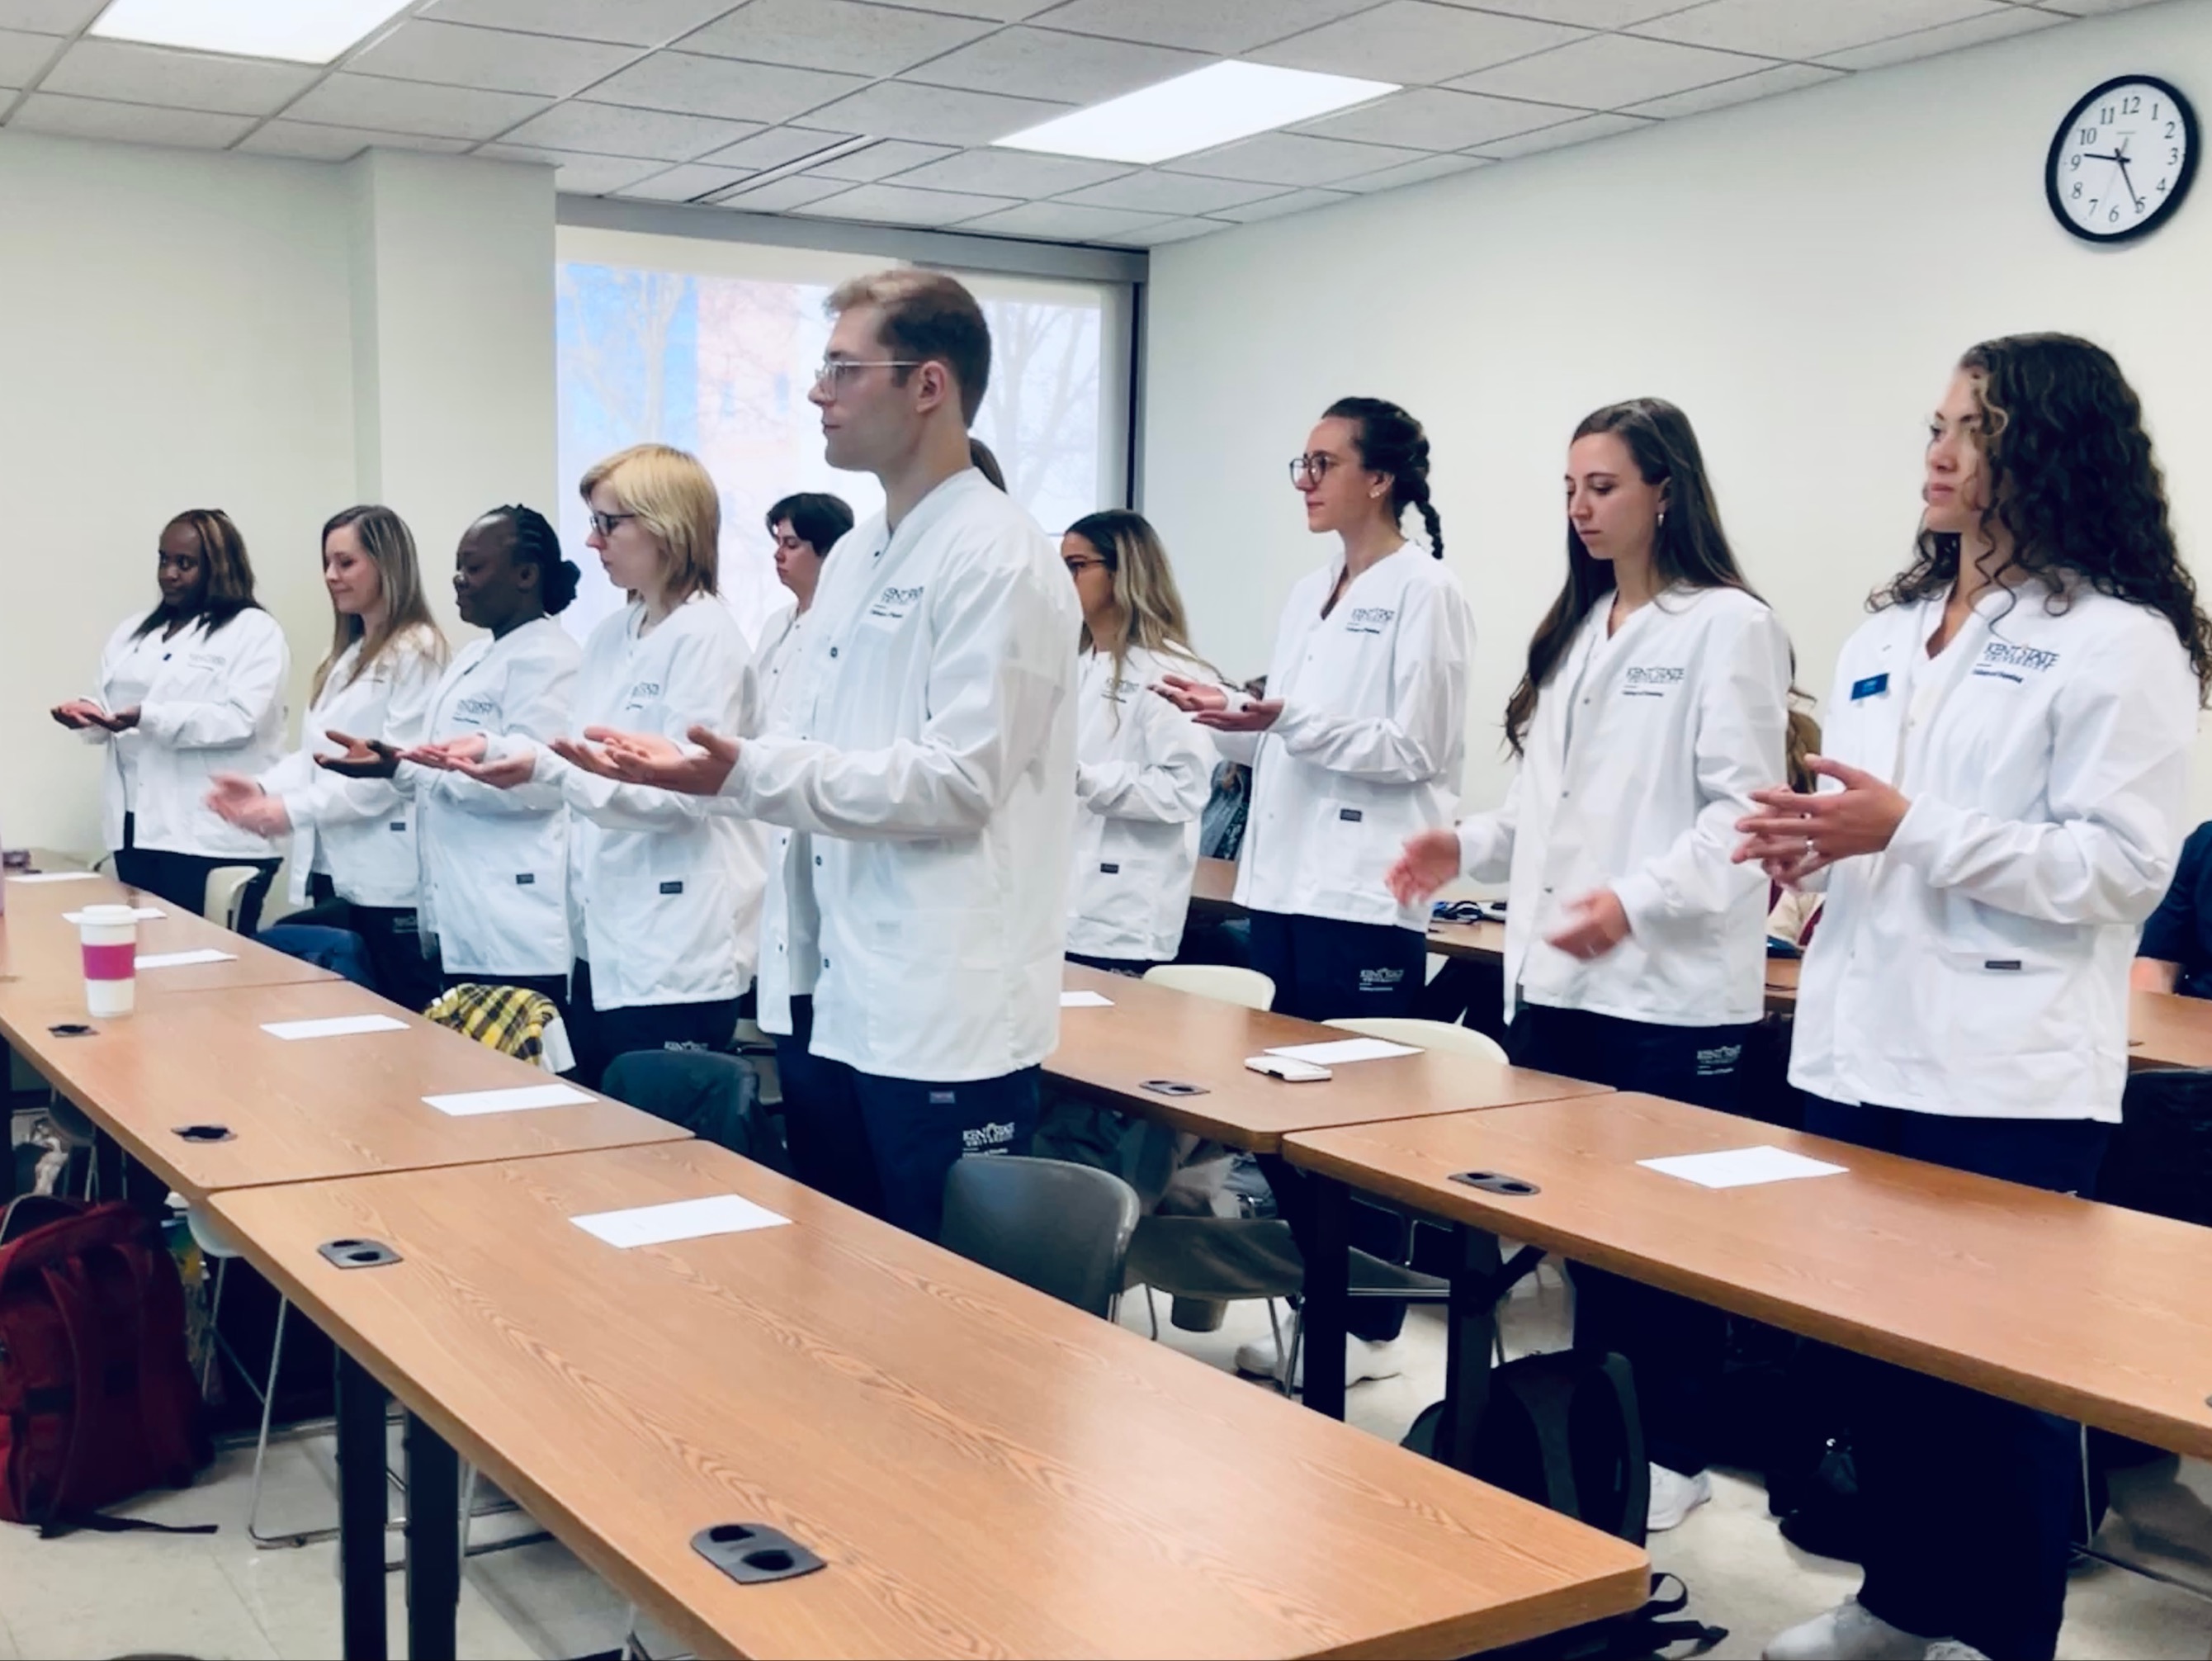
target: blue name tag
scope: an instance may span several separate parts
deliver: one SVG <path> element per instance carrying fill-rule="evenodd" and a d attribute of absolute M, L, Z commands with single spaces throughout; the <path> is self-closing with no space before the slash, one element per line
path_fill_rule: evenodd
<path fill-rule="evenodd" d="M 1850 697 L 1855 702 L 1884 693 L 1887 689 L 1889 676 L 1885 672 L 1856 681 L 1851 687 Z"/>

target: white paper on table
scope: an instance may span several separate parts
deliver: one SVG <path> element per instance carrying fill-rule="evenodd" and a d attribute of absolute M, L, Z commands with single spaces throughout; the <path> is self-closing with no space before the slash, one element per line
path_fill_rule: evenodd
<path fill-rule="evenodd" d="M 1063 1008 L 1113 1007 L 1112 1001 L 1097 991 L 1086 990 L 1063 990 L 1060 996 L 1060 1007 Z"/>
<path fill-rule="evenodd" d="M 657 1205 L 578 1216 L 570 1220 L 609 1244 L 624 1249 L 726 1233 L 740 1232 L 787 1225 L 789 1220 L 735 1195 L 723 1195 Z"/>
<path fill-rule="evenodd" d="M 140 922 L 161 919 L 166 914 L 158 909 L 150 907 L 132 907 L 132 916 Z M 64 921 L 75 924 L 82 925 L 85 921 L 85 914 L 82 911 L 64 913 Z"/>
<path fill-rule="evenodd" d="M 382 1014 L 359 1015 L 263 1024 L 262 1030 L 278 1038 L 290 1041 L 385 1031 L 408 1030 L 406 1022 Z"/>
<path fill-rule="evenodd" d="M 453 1116 L 469 1116 L 590 1103 L 595 1098 L 587 1092 L 565 1084 L 545 1084 L 423 1097 L 424 1103 Z"/>
<path fill-rule="evenodd" d="M 17 874 L 10 873 L 6 879 L 18 884 L 27 885 L 98 879 L 100 873 L 93 871 L 62 871 Z"/>
<path fill-rule="evenodd" d="M 1272 1048 L 1267 1054 L 1326 1066 L 1423 1053 L 1419 1048 L 1369 1037 L 1357 1037 L 1345 1040 Z"/>
<path fill-rule="evenodd" d="M 1699 1154 L 1641 1160 L 1640 1165 L 1711 1189 L 1725 1189 L 1845 1173 L 1848 1168 L 1821 1161 L 1772 1146 L 1759 1146 Z"/>
<path fill-rule="evenodd" d="M 136 968 L 142 970 L 189 966 L 237 960 L 234 954 L 211 948 L 203 948 L 176 952 L 146 955 L 138 955 L 136 958 Z"/>

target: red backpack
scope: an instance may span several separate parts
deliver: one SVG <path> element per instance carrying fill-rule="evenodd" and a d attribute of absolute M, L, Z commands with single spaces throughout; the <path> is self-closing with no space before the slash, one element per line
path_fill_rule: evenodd
<path fill-rule="evenodd" d="M 11 1205 L 0 1243 L 0 1519 L 40 1525 L 42 1531 L 140 1526 L 97 1516 L 100 1510 L 153 1487 L 186 1487 L 212 1455 L 201 1423 L 200 1395 L 187 1358 L 185 1306 L 180 1277 L 155 1226 L 128 1204 L 113 1202 L 88 1208 L 64 1201 L 33 1198 Z"/>

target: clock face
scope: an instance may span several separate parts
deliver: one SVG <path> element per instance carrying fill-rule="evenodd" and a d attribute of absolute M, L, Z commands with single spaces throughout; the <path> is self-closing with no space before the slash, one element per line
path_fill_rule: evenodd
<path fill-rule="evenodd" d="M 2115 243 L 2144 234 L 2176 210 L 2193 179 L 2197 156 L 2195 115 L 2186 99 L 2170 84 L 2150 76 L 2127 76 L 2108 81 L 2081 98 L 2055 135 L 2047 159 L 2046 194 L 2051 210 L 2068 231 L 2087 240 Z"/>

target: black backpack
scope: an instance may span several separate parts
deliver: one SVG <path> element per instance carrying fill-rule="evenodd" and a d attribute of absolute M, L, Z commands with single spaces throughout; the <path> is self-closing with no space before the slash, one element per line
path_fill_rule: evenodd
<path fill-rule="evenodd" d="M 1474 1434 L 1470 1475 L 1638 1545 L 1644 1544 L 1649 1500 L 1649 1471 L 1631 1366 L 1620 1354 L 1579 1349 L 1522 1358 L 1489 1372 L 1486 1402 Z M 1675 1576 L 1654 1575 L 1649 1602 L 1635 1614 L 1568 1629 L 1498 1653 L 1538 1661 L 1591 1661 L 1602 1657 L 1641 1657 L 1684 1640 L 1696 1640 L 1698 1654 L 1727 1637 L 1726 1630 L 1675 1616 L 1687 1605 L 1687 1591 Z M 1439 1402 L 1421 1413 L 1403 1440 L 1405 1445 L 1433 1458 L 1444 1405 Z"/>

